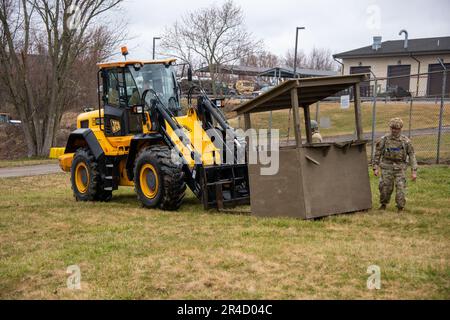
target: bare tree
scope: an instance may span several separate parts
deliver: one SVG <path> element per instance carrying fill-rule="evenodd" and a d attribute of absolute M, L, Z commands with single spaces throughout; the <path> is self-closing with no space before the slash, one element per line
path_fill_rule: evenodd
<path fill-rule="evenodd" d="M 297 68 L 307 68 L 317 70 L 335 70 L 335 64 L 330 50 L 323 48 L 313 48 L 310 53 L 306 55 L 303 51 L 299 51 L 297 55 Z M 284 58 L 284 62 L 286 66 L 293 68 L 294 66 L 294 49 L 290 49 L 285 55 Z"/>
<path fill-rule="evenodd" d="M 335 64 L 330 50 L 329 49 L 319 48 L 313 48 L 308 58 L 308 66 L 310 69 L 321 70 L 334 70 L 335 68 Z"/>
<path fill-rule="evenodd" d="M 240 64 L 242 65 L 258 67 L 265 68 L 272 68 L 277 66 L 280 64 L 280 60 L 278 56 L 267 51 L 261 51 L 242 58 L 240 60 Z"/>
<path fill-rule="evenodd" d="M 53 142 L 64 109 L 70 101 L 74 85 L 70 78 L 74 71 L 73 66 L 92 44 L 92 38 L 95 34 L 98 21 L 105 13 L 119 4 L 123 0 L 52 0 L 0 0 L 0 61 L 4 70 L 0 76 L 8 91 L 8 98 L 16 110 L 21 120 L 29 156 L 39 155 L 46 156 Z"/>
<path fill-rule="evenodd" d="M 249 55 L 260 47 L 260 42 L 253 40 L 253 36 L 247 31 L 244 25 L 244 17 L 241 8 L 235 5 L 233 1 L 229 0 L 219 6 L 213 5 L 213 6 L 189 13 L 184 16 L 171 27 L 166 29 L 162 42 L 162 47 L 172 55 L 190 63 L 197 57 L 207 63 L 212 81 L 214 84 L 220 72 L 220 66 L 237 63 L 241 58 Z M 215 86 L 213 86 L 213 94 L 216 94 Z"/>
<path fill-rule="evenodd" d="M 97 89 L 97 74 L 98 70 L 97 63 L 105 60 L 111 57 L 117 50 L 119 43 L 123 43 L 126 33 L 123 31 L 117 32 L 117 30 L 123 30 L 124 26 L 120 24 L 113 27 L 99 26 L 92 30 L 88 44 L 86 48 L 77 58 L 75 63 L 76 67 L 72 68 L 69 74 L 68 78 L 71 88 L 68 94 L 67 101 L 67 109 L 79 111 L 81 107 L 92 107 L 96 106 L 98 102 Z"/>
<path fill-rule="evenodd" d="M 289 49 L 286 53 L 283 59 L 285 66 L 292 68 L 294 68 L 295 54 L 295 53 L 294 49 Z M 300 50 L 299 50 L 297 54 L 297 67 L 300 68 L 306 68 L 307 66 L 307 58 L 304 52 Z"/>

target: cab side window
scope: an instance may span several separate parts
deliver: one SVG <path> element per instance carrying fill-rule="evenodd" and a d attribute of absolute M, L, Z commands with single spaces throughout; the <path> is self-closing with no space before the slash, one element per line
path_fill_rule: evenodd
<path fill-rule="evenodd" d="M 125 83 L 124 78 L 123 70 L 118 68 L 118 69 L 109 70 L 107 74 L 106 81 L 107 89 L 105 92 L 106 96 L 105 97 L 108 105 L 118 107 L 124 108 L 128 106 L 131 98 L 133 89 L 128 87 L 128 80 L 127 73 L 125 73 Z M 131 80 L 134 83 L 135 82 Z"/>
<path fill-rule="evenodd" d="M 116 70 L 109 70 L 107 74 L 107 89 L 105 93 L 107 99 L 108 105 L 119 107 L 120 103 L 120 98 L 119 94 L 120 90 L 119 79 L 119 72 Z"/>
<path fill-rule="evenodd" d="M 121 69 L 117 69 L 113 70 L 109 70 L 107 77 L 107 91 L 105 92 L 108 104 L 112 106 L 121 107 L 140 105 L 141 100 L 139 91 L 135 81 L 132 75 L 128 69 L 123 70 Z"/>
<path fill-rule="evenodd" d="M 135 80 L 132 75 L 130 71 L 127 69 L 125 73 L 126 88 L 126 92 L 128 101 L 128 106 L 133 106 L 140 105 L 141 103 L 141 97 L 137 86 Z"/>

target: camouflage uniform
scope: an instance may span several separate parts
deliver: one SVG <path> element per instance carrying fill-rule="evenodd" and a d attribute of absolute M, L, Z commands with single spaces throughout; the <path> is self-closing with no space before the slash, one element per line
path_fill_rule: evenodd
<path fill-rule="evenodd" d="M 417 163 L 414 150 L 411 141 L 404 135 L 395 136 L 388 134 L 377 141 L 374 159 L 374 168 L 381 168 L 381 174 L 379 186 L 380 196 L 380 201 L 383 206 L 389 203 L 395 184 L 396 188 L 396 204 L 398 209 L 404 209 L 406 202 L 405 196 L 406 190 L 406 176 L 405 172 L 408 165 L 408 159 L 413 171 L 417 171 Z M 402 128 L 403 124 L 401 120 L 397 118 L 391 120 L 390 125 L 392 127 Z"/>
<path fill-rule="evenodd" d="M 317 121 L 313 120 L 311 120 L 312 139 L 312 143 L 322 143 L 323 141 L 323 139 L 319 131 L 319 129 Z"/>
<path fill-rule="evenodd" d="M 318 132 L 314 132 L 312 136 L 312 143 L 322 143 L 323 141 L 323 139 L 320 133 Z"/>

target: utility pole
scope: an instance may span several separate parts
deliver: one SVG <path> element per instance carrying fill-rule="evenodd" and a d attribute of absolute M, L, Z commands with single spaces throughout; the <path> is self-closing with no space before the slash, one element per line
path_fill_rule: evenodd
<path fill-rule="evenodd" d="M 299 30 L 303 30 L 306 28 L 304 27 L 297 27 L 296 30 L 296 38 L 295 45 L 294 62 L 294 78 L 297 78 L 296 69 L 297 71 L 297 59 L 298 41 L 298 36 Z"/>

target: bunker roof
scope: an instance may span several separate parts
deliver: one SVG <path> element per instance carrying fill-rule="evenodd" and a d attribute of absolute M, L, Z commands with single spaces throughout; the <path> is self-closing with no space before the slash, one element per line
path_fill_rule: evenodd
<path fill-rule="evenodd" d="M 358 83 L 368 80 L 368 74 L 354 74 L 354 75 L 322 77 L 295 79 L 286 81 L 269 91 L 233 109 L 239 115 L 247 113 L 265 112 L 266 111 L 287 109 L 292 107 L 291 94 L 291 90 L 295 88 L 297 89 L 298 102 L 299 106 L 308 106 L 335 94 L 352 86 Z"/>

